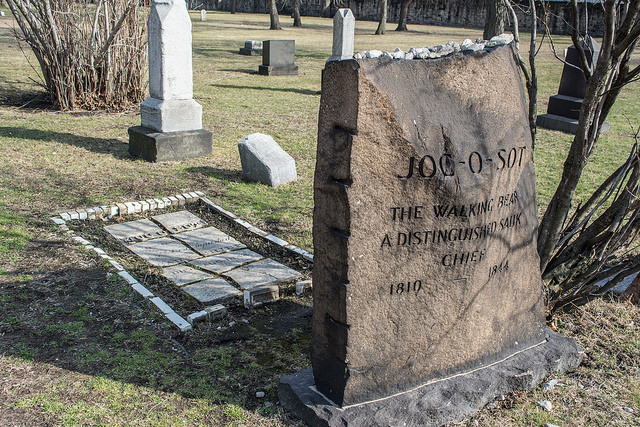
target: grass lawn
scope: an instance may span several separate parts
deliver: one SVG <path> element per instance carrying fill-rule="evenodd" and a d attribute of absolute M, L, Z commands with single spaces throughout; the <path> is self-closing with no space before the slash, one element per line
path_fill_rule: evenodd
<path fill-rule="evenodd" d="M 331 50 L 332 20 L 303 17 L 304 28 L 293 29 L 290 18 L 282 16 L 283 31 L 267 31 L 269 16 L 209 12 L 205 23 L 193 12 L 194 97 L 203 107 L 203 127 L 213 132 L 213 154 L 207 157 L 157 165 L 129 157 L 127 149 L 127 128 L 140 123 L 139 111 L 120 113 L 61 112 L 50 110 L 41 102 L 34 57 L 11 36 L 13 21 L 6 8 L 7 16 L 0 17 L 0 345 L 0 425 L 291 425 L 297 423 L 277 403 L 277 377 L 309 366 L 311 299 L 290 294 L 277 303 L 252 312 L 233 306 L 228 317 L 182 335 L 92 253 L 80 249 L 48 220 L 53 214 L 78 208 L 166 196 L 187 191 L 203 191 L 210 199 L 252 223 L 308 250 L 312 250 L 313 174 L 322 67 Z M 640 309 L 625 303 L 597 301 L 560 318 L 560 330 L 578 340 L 588 355 L 578 371 L 558 377 L 561 383 L 552 390 L 537 389 L 510 395 L 486 408 L 464 425 L 640 425 Z M 578 192 L 577 201 L 626 158 L 632 143 L 630 122 L 640 126 L 640 85 L 636 83 L 623 93 L 609 117 L 612 131 L 602 136 Z M 299 181 L 276 189 L 243 182 L 236 143 L 254 131 L 269 134 L 296 160 Z M 356 22 L 356 50 L 395 50 L 481 37 L 482 30 L 412 25 L 409 32 L 373 36 L 377 23 Z M 552 196 L 571 139 L 570 135 L 539 129 L 535 155 L 539 206 L 544 207 Z M 260 58 L 237 55 L 245 40 L 295 39 L 299 77 L 266 77 L 257 75 Z M 540 113 L 546 112 L 546 100 L 557 91 L 562 67 L 544 45 L 539 54 Z M 554 403 L 550 413 L 535 404 L 540 399 Z M 557 46 L 568 47 L 569 38 L 557 37 Z M 265 398 L 255 398 L 256 391 L 265 391 Z"/>

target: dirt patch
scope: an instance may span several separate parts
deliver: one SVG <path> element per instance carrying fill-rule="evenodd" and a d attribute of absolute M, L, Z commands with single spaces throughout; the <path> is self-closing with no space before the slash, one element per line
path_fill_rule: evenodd
<path fill-rule="evenodd" d="M 281 376 L 309 366 L 311 296 L 297 297 L 291 287 L 285 290 L 283 300 L 249 311 L 239 303 L 228 305 L 229 314 L 223 319 L 198 325 L 193 331 L 183 334 L 162 316 L 157 308 L 142 298 L 91 250 L 82 250 L 64 234 L 45 223 L 38 223 L 29 229 L 33 238 L 22 253 L 1 261 L 0 298 L 3 308 L 0 318 L 0 351 L 6 358 L 0 362 L 0 368 L 7 373 L 11 360 L 26 360 L 49 369 L 62 369 L 67 380 L 76 374 L 105 378 L 174 395 L 224 406 L 232 402 L 255 416 L 258 424 L 275 422 L 289 424 L 294 422 L 277 406 L 277 380 Z M 86 221 L 79 225 L 72 224 L 80 234 L 119 260 L 137 277 L 184 316 L 202 307 L 161 276 L 157 270 L 145 264 L 103 231 L 104 222 Z M 43 387 L 53 381 L 40 373 L 25 372 L 25 376 L 13 375 L 3 385 L 3 417 L 15 417 L 26 425 L 44 425 L 57 422 L 46 409 L 21 409 L 16 403 L 41 389 L 29 383 L 29 378 L 39 379 Z M 251 247 L 294 267 L 307 266 L 310 275 L 309 263 L 277 256 L 279 249 L 242 240 Z M 228 419 L 225 408 L 216 406 L 212 420 Z M 204 212 L 198 212 L 210 223 L 222 226 Z M 255 398 L 256 391 L 265 391 L 265 398 Z M 186 410 L 195 403 L 187 401 L 182 403 Z M 57 399 L 66 399 L 57 391 Z"/>

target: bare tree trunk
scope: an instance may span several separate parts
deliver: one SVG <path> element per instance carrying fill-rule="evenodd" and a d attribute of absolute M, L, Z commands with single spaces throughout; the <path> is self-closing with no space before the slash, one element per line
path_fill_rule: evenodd
<path fill-rule="evenodd" d="M 387 0 L 380 0 L 379 13 L 379 20 L 377 29 L 375 33 L 377 35 L 381 35 L 385 33 L 386 27 L 387 15 L 388 7 Z"/>
<path fill-rule="evenodd" d="M 535 147 L 536 127 L 537 92 L 538 88 L 537 83 L 537 69 L 535 61 L 537 30 L 537 13 L 535 5 L 535 0 L 529 0 L 529 11 L 528 15 L 530 20 L 531 33 L 529 51 L 529 69 L 526 65 L 520 54 L 520 46 L 518 18 L 509 0 L 504 0 L 503 5 L 510 14 L 513 24 L 514 43 L 516 51 L 518 64 L 523 74 L 527 91 L 529 103 L 528 108 L 528 115 L 533 148 Z"/>
<path fill-rule="evenodd" d="M 231 0 L 231 14 L 235 14 L 236 12 L 236 8 L 237 0 Z"/>
<path fill-rule="evenodd" d="M 270 24 L 270 30 L 280 30 L 281 28 L 279 21 L 279 17 L 277 7 L 276 0 L 269 0 L 269 4 Z"/>
<path fill-rule="evenodd" d="M 300 0 L 293 0 L 293 18 L 294 22 L 293 23 L 293 27 L 302 27 L 302 25 L 300 13 Z"/>
<path fill-rule="evenodd" d="M 331 17 L 331 6 L 332 0 L 324 0 L 324 2 L 323 6 L 321 10 L 320 16 L 323 17 Z"/>
<path fill-rule="evenodd" d="M 506 8 L 503 0 L 486 0 L 486 17 L 483 35 L 484 40 L 488 40 L 497 35 L 504 33 L 506 14 Z"/>
<path fill-rule="evenodd" d="M 402 0 L 401 2 L 399 19 L 398 21 L 398 25 L 396 29 L 396 31 L 407 31 L 407 17 L 408 9 L 411 4 L 414 0 Z"/>

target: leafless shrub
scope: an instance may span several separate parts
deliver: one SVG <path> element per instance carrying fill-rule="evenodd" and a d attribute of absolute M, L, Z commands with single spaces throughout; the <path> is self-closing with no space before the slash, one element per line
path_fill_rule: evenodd
<path fill-rule="evenodd" d="M 146 60 L 146 21 L 137 0 L 98 0 L 94 3 L 84 0 L 6 0 L 20 28 L 14 32 L 16 37 L 28 43 L 39 63 L 45 88 L 54 106 L 63 110 L 86 109 L 123 110 L 142 101 L 144 94 L 144 79 Z"/>
<path fill-rule="evenodd" d="M 640 149 L 636 141 L 626 162 L 605 180 L 585 204 L 578 207 L 571 218 L 564 224 L 558 248 L 544 270 L 544 277 L 550 280 L 549 303 L 550 314 L 563 308 L 586 303 L 592 298 L 604 295 L 631 274 L 640 271 L 640 257 L 637 253 L 640 234 Z M 604 286 L 597 285 L 601 280 L 611 278 Z"/>

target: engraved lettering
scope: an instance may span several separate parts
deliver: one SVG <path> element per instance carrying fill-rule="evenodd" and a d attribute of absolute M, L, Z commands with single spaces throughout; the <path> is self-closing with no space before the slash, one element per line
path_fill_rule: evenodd
<path fill-rule="evenodd" d="M 478 263 L 482 261 L 486 254 L 486 248 L 481 250 L 476 250 L 469 252 L 464 252 L 448 253 L 443 256 L 442 261 L 442 265 L 446 267 L 454 267 L 467 265 L 470 263 Z"/>
<path fill-rule="evenodd" d="M 407 175 L 403 177 L 402 175 L 401 175 L 396 176 L 400 179 L 408 179 L 412 177 L 414 172 L 415 162 L 415 157 L 411 156 L 409 160 L 409 169 Z"/>

